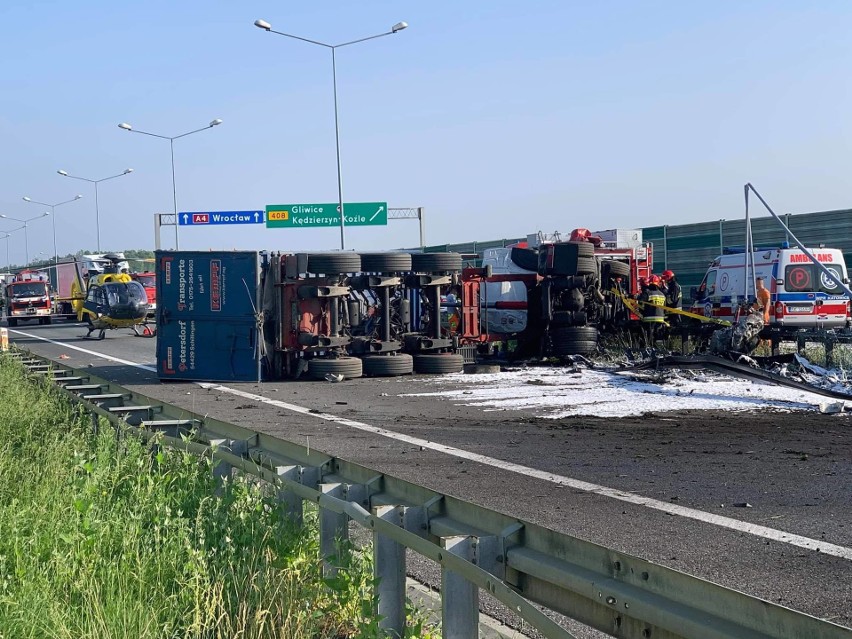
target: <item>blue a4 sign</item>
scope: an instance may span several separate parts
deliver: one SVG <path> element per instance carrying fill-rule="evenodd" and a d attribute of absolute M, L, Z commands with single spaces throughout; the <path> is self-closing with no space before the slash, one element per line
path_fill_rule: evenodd
<path fill-rule="evenodd" d="M 178 213 L 178 224 L 181 226 L 199 226 L 222 225 L 245 224 L 265 224 L 265 211 L 209 211 L 207 212 L 182 212 Z"/>

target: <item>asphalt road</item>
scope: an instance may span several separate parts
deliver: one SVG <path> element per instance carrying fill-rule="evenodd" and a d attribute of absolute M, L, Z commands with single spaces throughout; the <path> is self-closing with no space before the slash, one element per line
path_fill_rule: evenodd
<path fill-rule="evenodd" d="M 91 366 L 92 373 L 166 401 L 302 444 L 437 490 L 844 625 L 852 627 L 852 416 L 819 413 L 737 413 L 686 411 L 617 419 L 574 417 L 555 420 L 536 418 L 523 411 L 490 411 L 432 397 L 399 397 L 404 393 L 434 390 L 433 379 L 419 376 L 352 380 L 339 384 L 299 381 L 226 384 L 229 388 L 335 415 L 391 431 L 387 436 L 220 391 L 204 389 L 193 383 L 160 383 L 152 371 L 155 364 L 155 340 L 131 336 L 128 331 L 111 331 L 103 342 L 82 339 L 86 329 L 79 325 L 59 324 L 52 326 L 23 326 L 9 330 L 11 340 L 26 348 L 74 367 Z M 453 447 L 449 455 L 394 439 L 394 432 Z M 411 570 L 428 583 L 438 583 L 439 573 L 422 562 Z M 469 452 L 488 457 L 486 464 L 466 458 Z M 522 472 L 504 467 L 506 462 L 530 469 Z M 601 490 L 583 488 L 578 482 L 595 483 Z M 791 534 L 804 538 L 793 543 L 784 540 Z"/>

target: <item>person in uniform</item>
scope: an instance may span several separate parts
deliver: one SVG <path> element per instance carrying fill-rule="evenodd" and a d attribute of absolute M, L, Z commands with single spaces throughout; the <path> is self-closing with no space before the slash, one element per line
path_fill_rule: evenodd
<path fill-rule="evenodd" d="M 664 308 L 666 301 L 665 295 L 661 289 L 661 280 L 659 276 L 651 275 L 648 279 L 648 283 L 646 288 L 639 297 L 639 301 L 642 302 L 640 310 L 642 314 L 642 321 L 648 346 L 653 346 L 658 336 L 661 327 L 665 325 L 665 312 Z"/>
<path fill-rule="evenodd" d="M 666 299 L 665 306 L 671 308 L 678 309 L 682 309 L 682 286 L 678 283 L 674 272 L 670 270 L 665 270 L 661 277 L 664 293 Z M 667 313 L 668 322 L 673 326 L 680 324 L 681 316 L 674 313 Z"/>

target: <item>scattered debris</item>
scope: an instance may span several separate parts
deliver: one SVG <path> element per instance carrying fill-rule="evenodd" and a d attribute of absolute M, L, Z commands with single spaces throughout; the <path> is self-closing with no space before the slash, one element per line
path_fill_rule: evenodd
<path fill-rule="evenodd" d="M 750 503 L 746 502 L 736 502 L 732 504 L 734 507 L 745 508 L 751 508 L 753 507 Z"/>
<path fill-rule="evenodd" d="M 65 354 L 60 354 L 58 358 L 61 360 L 65 360 L 70 359 L 70 356 L 69 356 Z"/>
<path fill-rule="evenodd" d="M 344 379 L 344 375 L 336 373 L 327 373 L 324 377 L 325 380 L 329 382 L 336 383 L 342 382 Z"/>
<path fill-rule="evenodd" d="M 844 402 L 823 402 L 819 404 L 819 412 L 823 414 L 836 414 L 842 412 L 844 408 Z"/>

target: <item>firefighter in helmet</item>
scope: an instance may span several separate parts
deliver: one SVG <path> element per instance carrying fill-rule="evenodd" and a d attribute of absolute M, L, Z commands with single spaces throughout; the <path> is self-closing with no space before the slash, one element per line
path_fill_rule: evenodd
<path fill-rule="evenodd" d="M 682 309 L 682 287 L 677 281 L 675 274 L 672 270 L 667 269 L 663 272 L 661 277 L 663 290 L 666 300 L 665 306 L 671 308 L 678 309 Z M 673 313 L 668 313 L 668 320 L 671 325 L 678 325 L 680 322 L 680 316 Z"/>
<path fill-rule="evenodd" d="M 653 346 L 662 327 L 665 326 L 665 312 L 664 308 L 666 301 L 665 295 L 661 289 L 662 280 L 656 275 L 651 275 L 648 279 L 647 287 L 640 296 L 642 319 L 648 346 Z"/>

